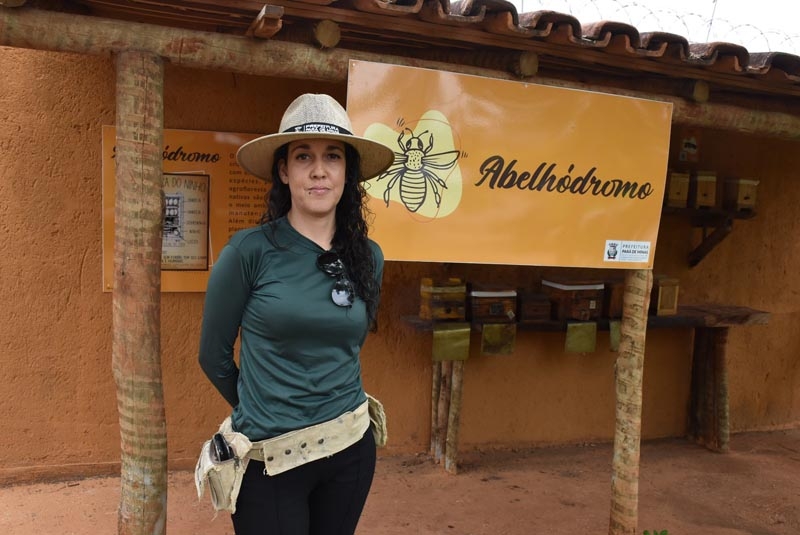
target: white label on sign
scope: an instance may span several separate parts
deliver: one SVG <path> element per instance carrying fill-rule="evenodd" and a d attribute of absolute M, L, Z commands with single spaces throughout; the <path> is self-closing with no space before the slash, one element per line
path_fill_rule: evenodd
<path fill-rule="evenodd" d="M 650 255 L 651 243 L 644 241 L 606 240 L 603 258 L 605 262 L 635 262 L 648 263 Z"/>

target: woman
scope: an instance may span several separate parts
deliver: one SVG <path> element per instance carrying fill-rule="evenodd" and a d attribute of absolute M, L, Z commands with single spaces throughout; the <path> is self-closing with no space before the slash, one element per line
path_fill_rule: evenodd
<path fill-rule="evenodd" d="M 346 111 L 329 95 L 304 94 L 289 105 L 282 119 L 279 133 L 260 137 L 240 147 L 236 157 L 247 172 L 271 182 L 267 209 L 259 226 L 236 233 L 220 254 L 210 275 L 204 309 L 199 360 L 204 372 L 232 407 L 231 428 L 255 444 L 245 457 L 246 467 L 232 518 L 237 535 L 264 534 L 354 534 L 373 477 L 376 454 L 360 372 L 359 353 L 368 330 L 374 330 L 384 259 L 378 244 L 368 239 L 362 180 L 381 174 L 393 162 L 393 151 L 382 144 L 354 135 Z M 241 332 L 239 368 L 233 360 L 234 342 Z"/>

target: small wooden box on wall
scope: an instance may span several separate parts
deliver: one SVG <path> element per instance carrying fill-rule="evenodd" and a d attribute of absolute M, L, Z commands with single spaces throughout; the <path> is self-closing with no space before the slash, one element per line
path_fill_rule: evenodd
<path fill-rule="evenodd" d="M 654 279 L 650 303 L 650 313 L 659 316 L 677 315 L 678 304 L 679 284 L 679 279 L 662 276 L 659 276 Z"/>
<path fill-rule="evenodd" d="M 724 185 L 723 204 L 724 208 L 737 211 L 743 211 L 754 210 L 755 206 L 757 189 L 759 182 L 758 180 L 735 178 L 724 180 Z"/>
<path fill-rule="evenodd" d="M 588 321 L 598 319 L 603 305 L 604 285 L 603 281 L 589 280 L 580 280 L 580 281 L 552 278 L 548 280 L 542 280 L 542 290 L 550 299 L 554 318 L 560 320 L 570 320 Z"/>
<path fill-rule="evenodd" d="M 690 183 L 690 174 L 682 172 L 670 172 L 668 176 L 667 187 L 667 194 L 665 198 L 665 203 L 667 207 L 686 208 L 688 204 L 688 199 Z"/>
<path fill-rule="evenodd" d="M 471 313 L 471 322 L 476 323 L 511 323 L 516 321 L 517 301 L 517 290 L 513 288 L 483 285 L 473 285 L 470 291 Z"/>
<path fill-rule="evenodd" d="M 689 191 L 689 199 L 690 207 L 695 208 L 712 208 L 716 207 L 719 199 L 717 193 L 718 183 L 715 171 L 698 171 L 691 176 Z"/>
<path fill-rule="evenodd" d="M 452 278 L 442 281 L 435 281 L 431 278 L 422 278 L 420 288 L 420 308 L 419 315 L 421 319 L 437 321 L 443 320 L 464 321 L 466 317 L 466 283 L 459 278 Z"/>

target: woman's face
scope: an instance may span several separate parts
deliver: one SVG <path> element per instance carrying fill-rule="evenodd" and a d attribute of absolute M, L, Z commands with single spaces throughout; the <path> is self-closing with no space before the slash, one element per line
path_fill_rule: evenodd
<path fill-rule="evenodd" d="M 343 193 L 346 176 L 345 145 L 340 141 L 324 139 L 306 139 L 290 142 L 286 159 L 279 162 L 278 170 L 281 181 L 289 186 L 292 205 L 291 210 L 295 216 L 308 217 L 322 217 L 334 215 L 336 207 Z"/>

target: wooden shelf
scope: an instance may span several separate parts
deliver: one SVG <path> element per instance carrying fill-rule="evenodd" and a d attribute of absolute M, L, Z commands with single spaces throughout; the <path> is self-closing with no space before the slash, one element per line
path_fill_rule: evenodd
<path fill-rule="evenodd" d="M 757 214 L 752 210 L 727 210 L 716 208 L 707 208 L 675 207 L 665 206 L 661 209 L 663 214 L 674 214 L 690 218 L 690 220 L 693 226 L 706 226 L 711 225 L 725 219 L 751 219 Z"/>
<path fill-rule="evenodd" d="M 690 267 L 696 266 L 709 253 L 731 233 L 734 219 L 749 219 L 755 217 L 755 212 L 751 210 L 725 210 L 714 208 L 682 208 L 664 206 L 661 214 L 675 214 L 689 218 L 691 226 L 703 228 L 703 238 L 700 244 L 691 251 L 688 256 L 688 263 Z"/>
<path fill-rule="evenodd" d="M 648 316 L 648 328 L 717 328 L 744 325 L 767 324 L 770 316 L 768 312 L 737 306 L 714 304 L 705 304 L 701 305 L 679 305 L 677 314 L 669 316 Z M 555 332 L 566 331 L 568 321 L 553 320 L 534 323 L 516 323 L 518 329 L 528 331 Z M 423 320 L 416 316 L 405 316 L 401 318 L 419 331 L 432 331 L 436 323 L 429 320 Z M 596 321 L 598 330 L 609 330 L 609 319 L 601 318 Z M 481 324 L 472 323 L 472 329 L 480 330 Z M 452 322 L 438 322 L 442 323 L 454 323 Z"/>

